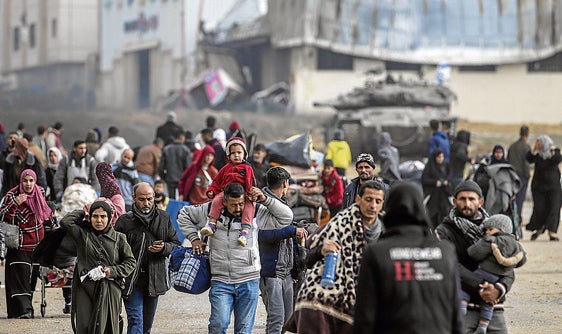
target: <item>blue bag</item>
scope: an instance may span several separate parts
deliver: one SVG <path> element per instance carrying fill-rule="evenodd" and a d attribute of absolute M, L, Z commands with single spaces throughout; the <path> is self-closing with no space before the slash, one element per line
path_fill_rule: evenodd
<path fill-rule="evenodd" d="M 191 247 L 186 247 L 176 246 L 171 253 L 169 264 L 169 274 L 171 285 L 175 290 L 191 294 L 200 294 L 208 290 L 211 284 L 211 275 L 209 258 L 207 253 L 199 254 L 193 254 Z"/>

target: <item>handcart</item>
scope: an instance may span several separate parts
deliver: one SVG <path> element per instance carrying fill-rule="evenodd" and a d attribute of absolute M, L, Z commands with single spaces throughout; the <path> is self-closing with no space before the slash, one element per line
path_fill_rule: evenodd
<path fill-rule="evenodd" d="M 39 273 L 39 277 L 41 284 L 41 302 L 40 306 L 41 312 L 41 316 L 44 317 L 46 312 L 47 303 L 46 298 L 46 289 L 50 288 L 54 288 L 71 289 L 71 280 L 73 276 L 74 268 L 74 264 L 63 269 L 60 269 L 53 266 L 49 267 L 40 266 Z"/>

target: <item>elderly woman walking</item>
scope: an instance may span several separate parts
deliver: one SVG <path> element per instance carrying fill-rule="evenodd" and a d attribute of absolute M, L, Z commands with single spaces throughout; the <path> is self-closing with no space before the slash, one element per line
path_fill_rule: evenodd
<path fill-rule="evenodd" d="M 526 225 L 526 230 L 533 231 L 530 240 L 536 240 L 543 233 L 547 230 L 551 241 L 558 241 L 557 231 L 559 226 L 562 191 L 560 184 L 561 174 L 558 166 L 562 160 L 560 148 L 555 147 L 551 138 L 546 135 L 541 135 L 536 139 L 534 148 L 526 154 L 527 162 L 535 164 L 533 179 L 531 183 L 531 188 L 533 199 L 533 211 L 528 225 Z"/>
<path fill-rule="evenodd" d="M 29 319 L 34 317 L 34 312 L 32 304 L 32 299 L 36 284 L 39 270 L 38 264 L 33 264 L 32 253 L 35 248 L 44 237 L 45 232 L 44 225 L 52 225 L 53 221 L 51 210 L 47 204 L 44 190 L 36 184 L 38 178 L 32 169 L 26 169 L 21 172 L 19 185 L 9 190 L 3 199 L 0 208 L 0 220 L 7 223 L 17 225 L 19 229 L 19 247 L 7 250 L 5 268 L 7 317 Z"/>
<path fill-rule="evenodd" d="M 120 333 L 119 324 L 119 319 L 121 312 L 121 291 L 124 286 L 124 278 L 128 277 L 134 270 L 136 263 L 134 256 L 124 234 L 118 232 L 109 224 L 112 214 L 110 201 L 105 199 L 97 199 L 89 208 L 88 216 L 84 210 L 76 210 L 66 215 L 61 221 L 61 228 L 75 240 L 77 248 L 77 260 L 73 282 L 72 306 L 71 319 L 75 333 L 97 334 L 102 333 Z"/>

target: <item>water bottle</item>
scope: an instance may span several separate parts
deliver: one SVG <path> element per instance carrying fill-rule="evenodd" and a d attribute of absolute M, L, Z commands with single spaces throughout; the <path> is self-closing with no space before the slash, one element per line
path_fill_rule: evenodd
<path fill-rule="evenodd" d="M 321 281 L 322 288 L 329 288 L 333 287 L 336 276 L 336 265 L 338 257 L 338 253 L 332 253 L 332 252 L 325 255 L 325 259 L 324 268 Z"/>

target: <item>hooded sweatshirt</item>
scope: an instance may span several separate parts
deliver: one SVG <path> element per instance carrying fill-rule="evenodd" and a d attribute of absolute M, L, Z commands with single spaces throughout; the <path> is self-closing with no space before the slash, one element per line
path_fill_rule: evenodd
<path fill-rule="evenodd" d="M 117 160 L 119 160 L 121 155 L 124 150 L 131 147 L 126 143 L 124 138 L 119 136 L 115 136 L 107 139 L 105 143 L 96 151 L 95 155 L 96 161 L 100 162 L 104 161 L 111 164 Z"/>

